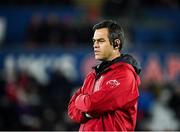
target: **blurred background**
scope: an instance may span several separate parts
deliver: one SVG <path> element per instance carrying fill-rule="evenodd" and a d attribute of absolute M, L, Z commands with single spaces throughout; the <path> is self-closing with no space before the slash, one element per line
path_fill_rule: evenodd
<path fill-rule="evenodd" d="M 73 130 L 78 130 L 79 125 L 71 121 L 67 116 L 67 107 L 70 97 L 76 89 L 82 85 L 84 77 L 91 68 L 97 63 L 94 59 L 92 45 L 92 26 L 101 20 L 108 19 L 115 20 L 121 24 L 125 31 L 126 38 L 123 53 L 127 52 L 135 56 L 135 58 L 141 62 L 142 67 L 140 93 L 137 123 L 136 130 L 180 130 L 180 34 L 180 0 L 37 0 L 1 0 L 0 3 L 0 130 L 60 130 L 64 131 Z"/>

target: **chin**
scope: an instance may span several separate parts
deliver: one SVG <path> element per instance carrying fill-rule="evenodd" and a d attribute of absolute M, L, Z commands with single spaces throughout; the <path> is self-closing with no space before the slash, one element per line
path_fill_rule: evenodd
<path fill-rule="evenodd" d="M 95 57 L 96 60 L 100 60 L 100 58 L 99 57 Z"/>
<path fill-rule="evenodd" d="M 96 56 L 95 59 L 101 61 L 103 61 L 103 58 L 99 57 Z"/>

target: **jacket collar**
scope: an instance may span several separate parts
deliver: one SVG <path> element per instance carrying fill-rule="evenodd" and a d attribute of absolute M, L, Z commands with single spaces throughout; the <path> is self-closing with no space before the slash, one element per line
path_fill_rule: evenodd
<path fill-rule="evenodd" d="M 104 61 L 96 66 L 92 68 L 95 69 L 96 74 L 99 75 L 100 75 L 104 72 L 114 68 L 120 65 L 120 64 L 124 64 L 122 63 L 117 63 L 119 62 L 123 62 L 128 64 L 131 65 L 137 74 L 140 74 L 141 70 L 141 68 L 139 64 L 131 55 L 127 54 L 121 54 L 121 56 L 114 59 L 115 60 L 109 61 Z"/>

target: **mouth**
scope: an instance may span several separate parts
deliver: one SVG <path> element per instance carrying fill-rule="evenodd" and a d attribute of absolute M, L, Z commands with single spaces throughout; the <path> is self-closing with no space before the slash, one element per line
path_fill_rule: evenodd
<path fill-rule="evenodd" d="M 94 54 L 97 54 L 101 52 L 97 50 L 94 50 Z"/>

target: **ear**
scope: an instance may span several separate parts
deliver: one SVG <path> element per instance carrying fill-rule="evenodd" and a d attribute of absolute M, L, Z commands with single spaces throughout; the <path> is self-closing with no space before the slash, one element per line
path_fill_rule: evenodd
<path fill-rule="evenodd" d="M 113 46 L 115 49 L 119 49 L 120 44 L 120 40 L 119 39 L 115 39 L 114 42 Z"/>

